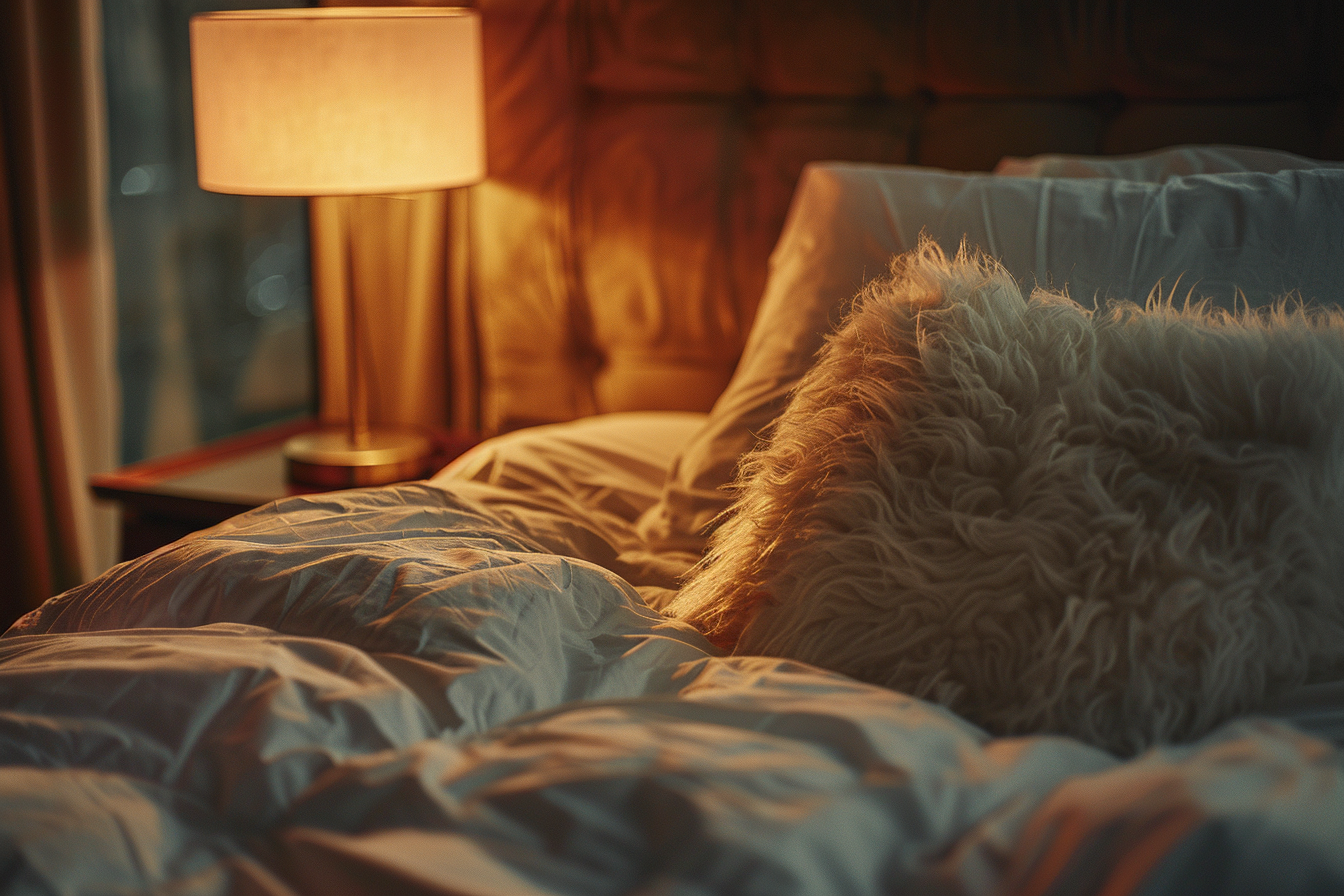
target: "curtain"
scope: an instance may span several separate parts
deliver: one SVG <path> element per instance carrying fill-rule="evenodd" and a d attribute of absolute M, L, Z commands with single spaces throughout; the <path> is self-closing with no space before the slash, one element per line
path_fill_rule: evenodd
<path fill-rule="evenodd" d="M 468 227 L 471 187 L 393 197 L 324 197 L 311 200 L 310 210 L 319 407 L 320 417 L 329 424 L 348 419 L 345 302 L 346 289 L 351 282 L 357 294 L 360 316 L 357 325 L 367 366 L 370 423 L 477 431 L 479 427 L 479 376 L 475 325 L 468 272 Z M 470 6 L 474 3 L 449 0 L 322 0 L 326 6 L 377 6 L 381 5 Z"/>
<path fill-rule="evenodd" d="M 111 563 L 116 551 L 113 511 L 96 508 L 87 484 L 89 475 L 115 466 L 118 407 L 114 357 L 114 303 L 111 244 L 106 208 L 105 133 L 98 0 L 8 0 L 0 6 L 0 239 L 0 555 L 7 582 L 0 590 L 0 626 L 52 595 L 91 577 Z"/>

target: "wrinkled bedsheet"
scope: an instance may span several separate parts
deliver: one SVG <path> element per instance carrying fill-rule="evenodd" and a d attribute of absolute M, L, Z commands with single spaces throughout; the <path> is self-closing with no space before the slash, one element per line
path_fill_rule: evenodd
<path fill-rule="evenodd" d="M 0 639 L 0 871 L 6 892 L 602 894 L 609 893 L 1344 893 L 1344 765 L 1335 745 L 1268 718 L 1238 720 L 1195 745 L 1156 750 L 1126 762 L 1063 737 L 993 739 L 940 707 L 794 662 L 718 655 L 695 632 L 652 611 L 627 582 L 596 564 L 545 551 L 480 503 L 427 483 L 288 499 L 167 547 L 50 601 Z"/>

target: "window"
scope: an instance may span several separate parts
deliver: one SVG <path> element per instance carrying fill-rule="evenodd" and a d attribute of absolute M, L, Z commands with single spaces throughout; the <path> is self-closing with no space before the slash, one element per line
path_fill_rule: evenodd
<path fill-rule="evenodd" d="M 123 463 L 159 455 L 270 422 L 311 412 L 315 405 L 306 199 L 218 195 L 200 190 L 196 181 L 192 119 L 188 22 L 194 13 L 223 9 L 312 5 L 303 3 L 221 2 L 206 0 L 102 0 L 110 169 L 108 200 L 115 248 L 118 313 L 118 366 L 122 396 L 121 452 Z"/>

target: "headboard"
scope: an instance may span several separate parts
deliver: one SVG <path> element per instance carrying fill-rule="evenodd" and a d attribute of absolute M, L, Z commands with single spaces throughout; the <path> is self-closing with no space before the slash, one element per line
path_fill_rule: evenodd
<path fill-rule="evenodd" d="M 1198 0 L 1004 2 L 1000 0 L 736 0 L 480 0 L 485 45 L 489 180 L 471 192 L 471 323 L 477 355 L 457 352 L 458 379 L 479 379 L 479 421 L 487 433 L 601 412 L 635 409 L 709 409 L 732 373 L 765 282 L 767 263 L 803 164 L 823 159 L 919 164 L 958 170 L 989 170 L 1003 156 L 1043 153 L 1125 154 L 1188 142 L 1274 147 L 1321 159 L 1344 159 L 1344 16 L 1336 0 Z"/>

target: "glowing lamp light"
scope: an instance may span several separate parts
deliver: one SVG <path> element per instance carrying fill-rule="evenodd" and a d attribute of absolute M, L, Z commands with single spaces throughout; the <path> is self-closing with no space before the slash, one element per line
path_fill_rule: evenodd
<path fill-rule="evenodd" d="M 206 13 L 191 18 L 190 32 L 198 183 L 208 191 L 249 195 L 312 196 L 380 195 L 455 188 L 478 182 L 485 176 L 484 122 L 479 15 L 471 9 L 374 7 L 284 9 Z M 356 331 L 358 301 L 370 304 L 386 297 L 354 295 L 353 253 L 347 243 L 346 333 L 348 338 L 349 420 L 345 429 L 300 435 L 285 447 L 292 478 L 318 486 L 368 485 L 421 475 L 430 450 L 429 439 L 417 432 L 369 427 L 363 359 Z"/>

